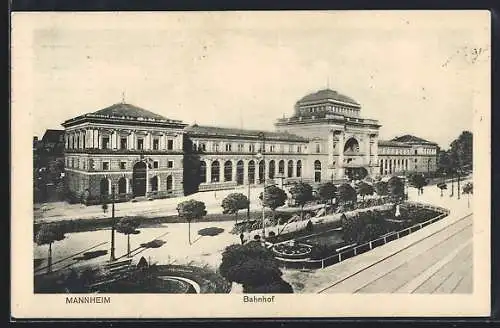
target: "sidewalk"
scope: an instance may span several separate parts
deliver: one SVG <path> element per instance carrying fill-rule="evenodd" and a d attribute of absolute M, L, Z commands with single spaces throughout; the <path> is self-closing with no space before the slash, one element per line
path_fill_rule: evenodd
<path fill-rule="evenodd" d="M 195 199 L 204 202 L 208 213 L 222 213 L 221 202 L 229 193 L 238 192 L 248 195 L 248 186 L 243 186 L 234 189 L 217 191 L 200 192 L 187 196 L 163 199 L 157 199 L 152 201 L 130 202 L 119 203 L 115 204 L 115 216 L 136 215 L 140 215 L 149 217 L 177 215 L 176 207 L 181 202 L 190 199 Z M 111 213 L 111 205 L 108 206 L 108 213 L 104 214 L 101 205 L 86 206 L 81 204 L 70 204 L 64 202 L 48 203 L 44 205 L 44 209 L 39 208 L 34 210 L 35 222 L 46 222 L 76 219 L 94 219 L 110 217 Z M 260 201 L 258 197 L 264 188 L 260 186 L 250 188 L 251 210 L 261 209 Z"/>

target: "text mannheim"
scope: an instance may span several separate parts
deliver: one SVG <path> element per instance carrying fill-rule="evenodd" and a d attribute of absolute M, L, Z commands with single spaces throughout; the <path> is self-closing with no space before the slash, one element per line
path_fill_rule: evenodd
<path fill-rule="evenodd" d="M 67 120 L 62 125 L 65 130 L 65 154 L 66 188 L 73 197 L 100 199 L 111 192 L 111 187 L 115 186 L 117 196 L 123 200 L 145 197 L 172 197 L 184 195 L 185 165 L 187 155 L 198 160 L 196 190 L 203 191 L 234 188 L 240 185 L 270 183 L 285 184 L 295 181 L 304 181 L 314 184 L 330 181 L 337 182 L 368 176 L 373 177 L 417 172 L 428 173 L 436 171 L 438 144 L 410 135 L 406 135 L 387 141 L 378 139 L 381 124 L 376 120 L 361 117 L 361 105 L 349 97 L 329 89 L 325 89 L 306 95 L 297 102 L 292 117 L 277 119 L 274 132 L 204 126 L 195 124 L 190 126 L 178 120 L 172 120 L 130 104 L 121 103 Z"/>

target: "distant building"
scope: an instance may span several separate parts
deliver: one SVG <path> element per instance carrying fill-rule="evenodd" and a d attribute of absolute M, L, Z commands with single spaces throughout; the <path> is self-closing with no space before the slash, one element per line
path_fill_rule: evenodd
<path fill-rule="evenodd" d="M 44 134 L 40 142 L 40 146 L 47 154 L 52 156 L 59 157 L 63 156 L 64 152 L 64 137 L 65 131 L 63 130 L 48 129 Z"/>
<path fill-rule="evenodd" d="M 75 197 L 101 198 L 110 194 L 112 185 L 116 186 L 116 193 L 122 198 L 179 196 L 184 194 L 187 182 L 196 183 L 195 190 L 212 190 L 233 188 L 239 185 L 269 183 L 284 184 L 300 180 L 316 184 L 328 181 L 338 182 L 370 176 L 380 176 L 404 172 L 430 172 L 436 169 L 437 144 L 409 135 L 384 141 L 378 139 L 380 125 L 377 120 L 361 117 L 361 105 L 351 98 L 329 89 L 324 89 L 301 98 L 296 104 L 293 116 L 276 120 L 276 131 L 247 130 L 198 125 L 189 126 L 177 120 L 172 120 L 130 104 L 121 103 L 67 120 L 62 124 L 65 129 L 64 143 L 67 190 Z"/>
<path fill-rule="evenodd" d="M 429 174 L 437 170 L 437 160 L 439 149 L 438 144 L 410 135 L 403 136 L 394 138 L 389 141 L 379 141 L 379 175 L 411 173 L 424 173 Z"/>

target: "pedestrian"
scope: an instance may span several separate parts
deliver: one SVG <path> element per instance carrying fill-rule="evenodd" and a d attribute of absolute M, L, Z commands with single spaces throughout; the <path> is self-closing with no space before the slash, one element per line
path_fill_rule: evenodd
<path fill-rule="evenodd" d="M 242 232 L 240 235 L 241 244 L 243 245 L 244 243 L 244 235 Z"/>

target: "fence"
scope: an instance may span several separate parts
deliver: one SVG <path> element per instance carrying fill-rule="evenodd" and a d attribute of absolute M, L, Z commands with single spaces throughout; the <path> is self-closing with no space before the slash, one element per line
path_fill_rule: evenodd
<path fill-rule="evenodd" d="M 447 209 L 427 204 L 423 204 L 414 202 L 408 202 L 411 204 L 421 208 L 430 209 L 435 211 L 441 213 L 435 217 L 424 222 L 416 224 L 402 230 L 388 233 L 378 238 L 365 243 L 327 257 L 322 259 L 314 260 L 291 261 L 281 258 L 277 258 L 285 268 L 303 269 L 315 269 L 324 268 L 331 265 L 336 264 L 360 254 L 364 253 L 377 247 L 384 245 L 389 242 L 401 238 L 421 229 L 426 226 L 438 221 L 449 215 L 450 211 Z"/>

